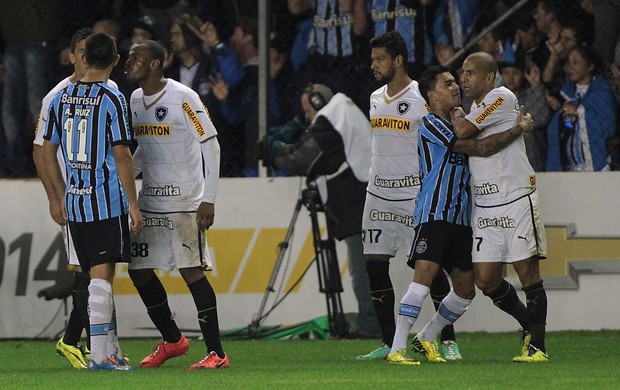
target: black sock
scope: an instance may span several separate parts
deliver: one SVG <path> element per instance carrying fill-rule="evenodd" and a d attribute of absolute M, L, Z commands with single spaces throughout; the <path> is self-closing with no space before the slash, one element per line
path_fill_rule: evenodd
<path fill-rule="evenodd" d="M 434 305 L 436 311 L 437 311 L 442 301 L 449 293 L 451 288 L 446 274 L 443 269 L 440 268 L 430 288 L 430 295 Z M 441 341 L 451 340 L 456 341 L 456 337 L 453 325 L 447 325 L 442 329 L 441 334 Z"/>
<path fill-rule="evenodd" d="M 77 272 L 74 272 L 74 284 L 72 295 L 72 307 L 67 324 L 63 338 L 64 343 L 72 346 L 77 347 L 83 328 L 77 303 L 77 293 L 78 285 Z"/>
<path fill-rule="evenodd" d="M 154 324 L 160 332 L 164 341 L 172 343 L 178 342 L 181 337 L 181 333 L 174 320 L 168 303 L 166 291 L 157 276 L 154 274 L 147 284 L 136 288 L 144 303 L 147 309 L 148 314 Z"/>
<path fill-rule="evenodd" d="M 75 272 L 74 279 L 75 287 L 74 306 L 71 315 L 75 313 L 79 320 L 80 329 L 77 335 L 77 341 L 81 337 L 82 329 L 85 329 L 87 334 L 87 345 L 90 349 L 90 330 L 88 312 L 88 301 L 89 295 L 88 288 L 90 281 L 90 277 L 88 272 Z"/>
<path fill-rule="evenodd" d="M 375 310 L 382 334 L 382 341 L 386 344 L 391 347 L 393 340 L 396 328 L 394 310 L 395 299 L 393 287 L 389 274 L 389 262 L 385 261 L 367 261 L 367 269 L 372 299 Z"/>
<path fill-rule="evenodd" d="M 532 337 L 530 343 L 545 353 L 545 333 L 547 309 L 547 298 L 545 290 L 543 286 L 543 281 L 541 280 L 533 284 L 522 289 L 526 295 L 527 309 L 529 317 Z"/>
<path fill-rule="evenodd" d="M 224 358 L 224 352 L 221 343 L 219 331 L 216 297 L 213 288 L 206 278 L 207 277 L 203 277 L 188 286 L 194 300 L 198 313 L 198 317 L 199 325 L 201 329 L 208 352 L 214 351 L 220 358 Z"/>
<path fill-rule="evenodd" d="M 518 297 L 516 291 L 513 286 L 504 279 L 503 279 L 496 290 L 488 294 L 488 295 L 492 300 L 495 306 L 514 317 L 525 331 L 530 331 L 528 315 L 528 310 Z"/>

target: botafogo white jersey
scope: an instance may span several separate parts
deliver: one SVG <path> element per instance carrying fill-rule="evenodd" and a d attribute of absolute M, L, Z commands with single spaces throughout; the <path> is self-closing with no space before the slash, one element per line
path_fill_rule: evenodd
<path fill-rule="evenodd" d="M 172 212 L 195 212 L 200 204 L 203 194 L 205 182 L 203 171 L 203 164 L 200 143 L 218 134 L 211 121 L 207 109 L 201 101 L 197 93 L 175 80 L 167 79 L 167 85 L 155 95 L 145 97 L 141 87 L 132 93 L 130 102 L 133 130 L 139 146 L 134 156 L 136 167 L 141 168 L 143 176 L 142 187 L 139 196 L 139 206 L 142 211 L 167 213 Z"/>
<path fill-rule="evenodd" d="M 394 96 L 388 96 L 386 85 L 373 92 L 370 98 L 370 120 L 373 131 L 372 154 L 368 192 L 385 200 L 400 200 L 413 199 L 417 196 L 420 186 L 417 144 L 417 135 L 423 116 L 428 113 L 425 102 L 420 94 L 417 81 L 412 81 L 408 86 Z"/>
<path fill-rule="evenodd" d="M 527 158 L 524 138 L 521 136 L 501 151 L 489 157 L 480 157 L 470 156 L 469 160 L 472 191 L 475 204 L 481 206 L 495 206 L 509 203 L 533 191 L 536 187 L 536 180 L 534 171 Z M 519 114 L 519 103 L 514 93 L 503 86 L 492 90 L 486 95 L 480 104 L 472 103 L 471 111 L 465 118 L 481 131 L 475 136 L 478 140 L 493 134 L 507 130 L 517 125 L 517 118 Z"/>

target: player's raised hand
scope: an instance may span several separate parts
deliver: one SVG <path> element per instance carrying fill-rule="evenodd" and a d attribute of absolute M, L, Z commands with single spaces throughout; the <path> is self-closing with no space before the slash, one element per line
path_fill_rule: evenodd
<path fill-rule="evenodd" d="M 521 104 L 519 115 L 517 119 L 518 120 L 518 124 L 521 129 L 522 133 L 527 133 L 532 131 L 534 127 L 533 124 L 533 118 L 532 118 L 530 113 L 526 113 L 525 111 L 525 107 Z"/>
<path fill-rule="evenodd" d="M 197 225 L 201 231 L 208 230 L 211 225 L 213 224 L 214 220 L 214 203 L 202 202 L 198 208 L 196 216 Z"/>
<path fill-rule="evenodd" d="M 208 83 L 215 97 L 220 101 L 225 102 L 229 94 L 229 88 L 228 84 L 224 81 L 223 77 L 219 72 L 215 78 L 209 76 Z"/>

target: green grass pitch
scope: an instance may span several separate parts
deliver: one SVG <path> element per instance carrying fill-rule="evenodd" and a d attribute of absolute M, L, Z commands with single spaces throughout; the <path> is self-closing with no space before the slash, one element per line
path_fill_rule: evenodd
<path fill-rule="evenodd" d="M 55 341 L 0 341 L 0 389 L 262 389 L 421 389 L 518 389 L 522 390 L 543 389 L 620 389 L 620 331 L 578 332 L 550 332 L 547 337 L 547 347 L 551 361 L 543 364 L 517 364 L 510 361 L 519 349 L 519 333 L 458 333 L 458 341 L 465 360 L 443 364 L 434 364 L 422 360 L 421 366 L 402 366 L 389 364 L 384 361 L 356 361 L 354 356 L 367 352 L 379 343 L 372 340 L 286 340 L 224 340 L 224 347 L 229 355 L 231 367 L 225 370 L 189 372 L 184 369 L 205 355 L 204 342 L 194 339 L 190 340 L 190 350 L 187 355 L 171 360 L 158 369 L 139 369 L 129 372 L 94 372 L 72 369 L 65 359 L 55 354 Z M 157 340 L 121 340 L 121 346 L 134 365 L 150 352 Z"/>

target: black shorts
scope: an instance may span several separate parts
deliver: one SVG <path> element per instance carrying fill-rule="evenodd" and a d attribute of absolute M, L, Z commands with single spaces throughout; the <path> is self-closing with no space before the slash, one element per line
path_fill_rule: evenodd
<path fill-rule="evenodd" d="M 407 264 L 413 268 L 416 260 L 425 260 L 434 262 L 438 264 L 449 273 L 456 268 L 462 271 L 468 271 L 473 269 L 472 262 L 472 228 L 444 221 L 432 221 L 418 225 L 415 229 L 415 238 Z"/>
<path fill-rule="evenodd" d="M 92 267 L 101 264 L 107 263 L 130 262 L 130 233 L 127 214 L 118 217 L 102 220 L 90 222 L 77 222 L 69 221 L 69 226 L 75 247 L 75 250 L 81 266 L 84 272 L 88 271 Z"/>

